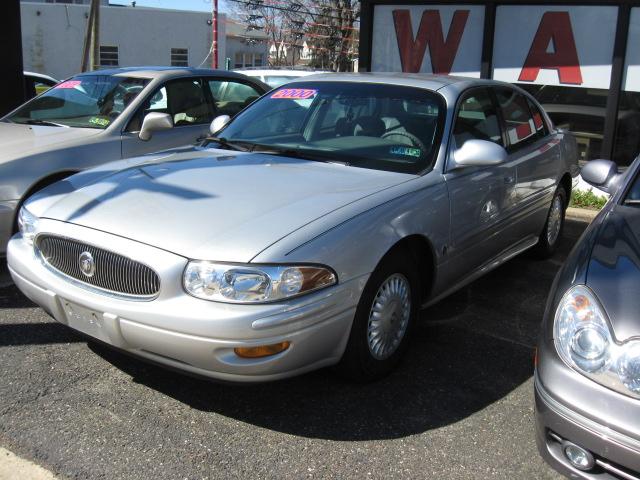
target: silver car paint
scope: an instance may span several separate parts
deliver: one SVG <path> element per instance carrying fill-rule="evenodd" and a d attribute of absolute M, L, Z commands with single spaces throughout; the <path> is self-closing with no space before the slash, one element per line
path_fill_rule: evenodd
<path fill-rule="evenodd" d="M 561 154 L 563 142 L 574 142 L 574 138 L 555 131 L 496 166 L 455 168 L 448 162 L 450 130 L 458 96 L 468 88 L 497 82 L 453 78 L 367 74 L 319 76 L 313 80 L 395 83 L 437 90 L 446 100 L 448 109 L 444 137 L 433 170 L 422 176 L 376 171 L 330 164 L 318 164 L 275 157 L 209 149 L 184 149 L 125 162 L 129 169 L 118 173 L 123 162 L 77 175 L 38 194 L 27 205 L 33 214 L 46 218 L 40 228 L 128 254 L 133 248 L 153 262 L 151 252 L 161 248 L 176 256 L 174 268 L 163 279 L 163 291 L 158 299 L 142 305 L 112 299 L 63 282 L 37 261 L 18 235 L 10 243 L 9 263 L 13 277 L 24 292 L 65 324 L 67 320 L 59 305 L 63 298 L 108 315 L 116 334 L 105 341 L 147 358 L 155 352 L 173 359 L 153 358 L 163 363 L 214 377 L 242 381 L 279 378 L 336 362 L 342 354 L 362 288 L 380 260 L 396 243 L 410 236 L 422 239 L 435 264 L 435 281 L 428 302 L 463 285 L 534 244 L 543 227 L 553 194 L 564 175 L 577 176 L 577 157 L 569 158 Z M 314 294 L 278 304 L 242 306 L 208 302 L 190 297 L 181 290 L 181 271 L 188 258 L 261 263 L 310 262 L 329 265 L 337 272 L 340 284 Z M 214 364 L 210 354 L 188 349 L 188 342 L 171 343 L 176 335 L 193 335 L 195 343 L 233 340 L 226 348 L 255 343 L 256 338 L 277 342 L 302 334 L 304 348 L 257 361 L 243 361 L 230 371 Z M 119 193 L 113 181 L 131 183 Z M 543 164 L 537 177 L 530 161 Z M 104 181 L 81 186 L 104 175 Z M 189 164 L 199 166 L 188 175 Z M 74 188 L 80 188 L 67 196 L 63 195 Z"/>
<path fill-rule="evenodd" d="M 0 144 L 4 147 L 0 153 L 0 255 L 4 254 L 7 241 L 11 235 L 16 213 L 15 208 L 32 188 L 53 175 L 76 172 L 107 162 L 126 157 L 135 156 L 193 143 L 199 138 L 208 135 L 209 125 L 178 126 L 167 131 L 159 132 L 149 141 L 145 142 L 137 138 L 137 134 L 124 131 L 131 118 L 154 91 L 169 80 L 188 77 L 218 77 L 223 76 L 248 81 L 245 76 L 231 72 L 219 72 L 203 69 L 155 68 L 145 68 L 119 69 L 100 73 L 150 79 L 149 83 L 122 113 L 104 130 L 81 128 L 22 125 L 0 122 Z M 268 86 L 253 82 L 263 87 L 266 91 Z"/>

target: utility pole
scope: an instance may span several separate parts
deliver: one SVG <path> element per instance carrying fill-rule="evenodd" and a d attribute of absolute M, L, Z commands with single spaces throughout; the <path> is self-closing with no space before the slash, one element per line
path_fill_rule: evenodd
<path fill-rule="evenodd" d="M 212 24 L 213 28 L 212 51 L 212 68 L 217 69 L 219 65 L 218 62 L 218 0 L 212 0 Z"/>
<path fill-rule="evenodd" d="M 83 50 L 83 54 L 81 70 L 83 72 L 94 70 L 98 67 L 100 62 L 99 53 L 99 33 L 100 11 L 100 0 L 91 0 L 91 2 L 85 35 Z"/>

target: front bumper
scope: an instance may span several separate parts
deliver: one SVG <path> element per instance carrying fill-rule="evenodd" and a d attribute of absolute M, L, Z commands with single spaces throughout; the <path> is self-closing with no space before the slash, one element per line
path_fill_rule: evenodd
<path fill-rule="evenodd" d="M 153 301 L 133 301 L 90 290 L 64 279 L 44 265 L 32 248 L 18 234 L 10 240 L 7 251 L 9 270 L 18 288 L 59 322 L 124 351 L 179 370 L 222 380 L 244 382 L 276 380 L 337 363 L 344 352 L 358 300 L 367 278 L 363 277 L 283 303 L 258 305 L 223 304 L 197 299 L 185 293 L 182 287 L 182 273 L 188 259 L 136 242 L 71 224 L 41 219 L 40 230 L 68 236 L 140 260 L 155 269 L 161 279 L 161 292 Z M 241 358 L 234 354 L 234 348 L 274 344 L 285 341 L 291 342 L 288 349 L 276 355 L 254 359 Z"/>
<path fill-rule="evenodd" d="M 6 251 L 7 243 L 13 232 L 14 223 L 16 215 L 16 209 L 18 204 L 18 200 L 10 200 L 6 201 L 0 201 L 0 257 L 5 255 Z"/>
<path fill-rule="evenodd" d="M 535 380 L 535 398 L 536 440 L 539 452 L 546 462 L 559 472 L 570 478 L 590 480 L 640 480 L 640 443 L 638 439 L 612 429 L 601 421 L 595 421 L 556 399 L 545 387 L 537 370 Z M 573 467 L 563 453 L 563 444 L 564 440 L 573 443 L 591 452 L 595 459 L 595 467 L 589 471 L 582 471 Z M 603 415 L 610 413 L 603 409 Z"/>

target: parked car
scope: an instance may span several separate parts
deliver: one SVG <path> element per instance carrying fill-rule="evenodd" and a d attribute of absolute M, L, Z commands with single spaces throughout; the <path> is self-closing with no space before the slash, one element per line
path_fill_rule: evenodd
<path fill-rule="evenodd" d="M 57 80 L 47 75 L 24 71 L 25 88 L 26 98 L 28 100 L 46 91 L 58 83 Z"/>
<path fill-rule="evenodd" d="M 167 366 L 215 378 L 243 382 L 278 379 L 333 364 L 355 379 L 372 380 L 388 373 L 402 357 L 418 311 L 531 247 L 541 255 L 552 255 L 561 237 L 565 208 L 578 170 L 574 138 L 556 130 L 535 100 L 517 87 L 491 81 L 432 76 L 383 74 L 331 75 L 295 81 L 262 97 L 221 129 L 227 117 L 214 119 L 215 136 L 201 147 L 179 149 L 134 160 L 113 163 L 75 175 L 38 193 L 20 211 L 20 232 L 9 242 L 8 263 L 14 282 L 25 294 L 61 322 L 103 342 Z"/>
<path fill-rule="evenodd" d="M 640 479 L 640 328 L 640 163 L 637 158 L 624 175 L 618 173 L 616 163 L 602 160 L 589 161 L 581 172 L 584 180 L 612 195 L 607 204 L 586 230 L 555 279 L 546 308 L 538 350 L 535 385 L 537 437 L 539 451 L 545 460 L 558 471 L 572 478 L 593 479 Z"/>
<path fill-rule="evenodd" d="M 97 71 L 73 76 L 0 119 L 0 144 L 4 147 L 0 153 L 0 255 L 4 255 L 7 241 L 16 227 L 16 215 L 21 204 L 32 194 L 43 187 L 83 169 L 117 159 L 135 156 L 201 141 L 208 133 L 213 116 L 226 114 L 232 116 L 270 89 L 266 84 L 232 72 L 223 71 L 171 68 L 149 68 L 145 67 Z"/>
<path fill-rule="evenodd" d="M 292 80 L 318 73 L 328 73 L 330 72 L 319 70 L 316 71 L 312 70 L 290 69 L 280 69 L 274 68 L 270 69 L 250 68 L 244 68 L 242 69 L 235 69 L 234 71 L 241 73 L 247 76 L 259 79 L 267 84 L 272 88 L 276 88 Z"/>

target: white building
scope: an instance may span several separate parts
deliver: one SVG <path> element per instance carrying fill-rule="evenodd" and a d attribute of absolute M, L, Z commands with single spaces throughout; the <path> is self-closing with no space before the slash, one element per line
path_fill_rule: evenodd
<path fill-rule="evenodd" d="M 211 13 L 127 6 L 104 5 L 100 10 L 100 54 L 101 68 L 107 68 L 145 65 L 211 67 L 213 59 L 210 55 L 212 36 Z M 60 80 L 80 71 L 85 33 L 89 10 L 88 0 L 71 0 L 48 3 L 24 0 L 21 4 L 21 20 L 24 70 L 48 74 Z M 227 36 L 227 20 L 225 14 L 220 14 L 218 24 L 218 68 L 225 68 L 228 57 L 231 69 L 239 53 L 257 65 L 260 58 L 267 59 L 268 43 L 254 42 L 249 35 L 243 35 L 250 40 L 245 40 L 241 31 L 234 24 L 232 34 Z"/>

